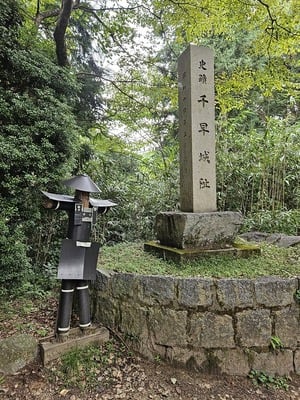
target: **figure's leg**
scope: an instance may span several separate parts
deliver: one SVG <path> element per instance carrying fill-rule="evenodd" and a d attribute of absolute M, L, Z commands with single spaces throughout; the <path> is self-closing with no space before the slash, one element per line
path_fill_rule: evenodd
<path fill-rule="evenodd" d="M 79 325 L 81 329 L 85 329 L 89 327 L 91 324 L 90 306 L 90 302 L 89 287 L 87 281 L 78 281 L 77 284 L 76 288 L 78 292 L 79 308 Z"/>
<path fill-rule="evenodd" d="M 74 290 L 75 283 L 71 280 L 62 280 L 60 299 L 59 303 L 57 321 L 57 328 L 56 330 L 59 335 L 67 334 L 70 329 L 70 323 L 72 310 L 72 306 Z"/>

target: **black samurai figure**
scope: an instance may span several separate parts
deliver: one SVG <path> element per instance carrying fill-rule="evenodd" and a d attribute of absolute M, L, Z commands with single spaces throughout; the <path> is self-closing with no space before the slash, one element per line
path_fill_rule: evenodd
<path fill-rule="evenodd" d="M 57 210 L 63 210 L 67 212 L 69 217 L 68 224 L 67 238 L 63 240 L 58 268 L 58 273 L 57 277 L 62 280 L 60 298 L 57 318 L 56 335 L 61 338 L 68 334 L 70 327 L 73 299 L 74 292 L 76 291 L 78 297 L 79 309 L 79 327 L 83 330 L 88 328 L 91 324 L 90 302 L 88 281 L 96 280 L 96 269 L 99 250 L 99 244 L 90 241 L 91 228 L 96 221 L 97 213 L 104 214 L 112 207 L 116 205 L 108 200 L 103 200 L 91 198 L 89 194 L 93 192 L 95 193 L 100 191 L 96 184 L 92 181 L 88 175 L 82 174 L 63 181 L 66 186 L 75 189 L 75 195 L 71 196 L 67 195 L 42 192 L 47 199 L 44 205 L 45 208 Z"/>

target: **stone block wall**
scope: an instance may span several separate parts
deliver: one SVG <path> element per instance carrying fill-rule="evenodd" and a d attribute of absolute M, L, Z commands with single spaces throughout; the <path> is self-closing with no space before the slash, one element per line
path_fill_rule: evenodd
<path fill-rule="evenodd" d="M 159 357 L 178 365 L 183 365 L 205 372 L 238 375 L 247 375 L 252 368 L 271 374 L 286 375 L 292 373 L 300 374 L 300 307 L 295 295 L 300 286 L 300 278 L 286 278 L 270 277 L 255 279 L 221 279 L 199 278 L 180 278 L 169 276 L 149 276 L 125 273 L 116 273 L 102 270 L 97 273 L 94 294 L 94 318 L 106 326 L 120 333 L 140 353 L 150 359 Z M 271 338 L 277 336 L 284 347 L 274 351 L 270 345 Z"/>

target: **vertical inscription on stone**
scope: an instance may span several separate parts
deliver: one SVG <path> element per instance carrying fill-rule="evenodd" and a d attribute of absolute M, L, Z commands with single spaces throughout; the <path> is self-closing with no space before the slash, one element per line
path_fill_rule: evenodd
<path fill-rule="evenodd" d="M 178 64 L 179 108 L 179 131 L 180 153 L 180 193 L 181 211 L 186 212 L 211 212 L 216 211 L 215 133 L 214 87 L 214 59 L 212 50 L 203 46 L 190 45 L 179 57 Z"/>

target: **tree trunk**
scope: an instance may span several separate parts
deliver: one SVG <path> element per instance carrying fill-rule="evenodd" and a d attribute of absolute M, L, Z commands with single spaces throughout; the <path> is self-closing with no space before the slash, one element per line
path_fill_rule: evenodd
<path fill-rule="evenodd" d="M 73 7 L 73 0 L 62 0 L 62 5 L 58 20 L 57 21 L 54 33 L 54 38 L 56 45 L 56 50 L 58 65 L 63 66 L 68 66 L 69 64 L 67 54 L 67 50 L 65 36 L 66 31 L 69 21 L 70 17 Z"/>

